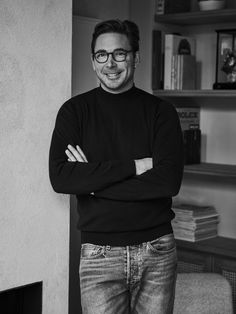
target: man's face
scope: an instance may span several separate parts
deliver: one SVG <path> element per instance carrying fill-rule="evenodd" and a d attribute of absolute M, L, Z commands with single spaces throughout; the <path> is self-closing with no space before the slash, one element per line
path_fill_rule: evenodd
<path fill-rule="evenodd" d="M 120 93 L 125 91 L 129 89 L 133 86 L 134 73 L 135 67 L 139 60 L 138 52 L 134 57 L 134 52 L 128 52 L 125 60 L 120 62 L 115 61 L 110 54 L 106 63 L 98 63 L 95 58 L 92 58 L 93 67 L 101 83 L 101 87 L 105 90 L 112 93 Z M 116 49 L 122 49 L 128 51 L 132 50 L 129 41 L 126 35 L 117 33 L 106 33 L 100 35 L 96 40 L 94 52 L 105 51 L 109 53 L 114 51 Z"/>

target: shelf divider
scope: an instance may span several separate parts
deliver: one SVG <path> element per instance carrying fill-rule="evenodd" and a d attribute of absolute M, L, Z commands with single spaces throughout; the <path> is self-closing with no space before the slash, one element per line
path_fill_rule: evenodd
<path fill-rule="evenodd" d="M 236 18 L 236 9 L 224 9 L 220 10 L 200 11 L 196 11 L 180 13 L 171 14 L 155 15 L 155 22 L 164 24 L 166 23 L 170 24 L 185 25 L 196 25 L 207 24 L 222 23 L 226 23 L 235 22 Z"/>
<path fill-rule="evenodd" d="M 225 97 L 229 98 L 232 97 L 236 97 L 236 90 L 217 90 L 203 89 L 201 90 L 153 90 L 153 94 L 156 96 L 165 97 L 208 97 L 210 98 L 215 97 L 219 98 L 218 97 L 226 98 Z"/>
<path fill-rule="evenodd" d="M 230 178 L 236 180 L 236 165 L 217 164 L 215 163 L 199 163 L 201 164 L 185 165 L 184 169 L 184 173 L 186 174 L 197 175 L 204 175 L 222 178 Z"/>

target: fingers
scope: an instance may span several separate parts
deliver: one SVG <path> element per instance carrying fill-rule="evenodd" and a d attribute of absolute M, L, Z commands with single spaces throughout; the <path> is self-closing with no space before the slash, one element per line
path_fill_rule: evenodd
<path fill-rule="evenodd" d="M 81 155 L 85 162 L 88 162 L 86 157 L 83 152 L 79 146 L 80 145 L 76 145 L 76 148 L 80 155 Z"/>
<path fill-rule="evenodd" d="M 76 162 L 77 160 L 69 150 L 66 150 L 65 152 L 68 158 L 68 161 L 72 162 Z"/>
<path fill-rule="evenodd" d="M 65 152 L 68 158 L 68 161 L 70 161 L 77 162 L 75 161 L 81 162 L 85 162 L 84 158 L 81 155 L 72 145 L 68 145 L 67 148 L 68 148 Z"/>

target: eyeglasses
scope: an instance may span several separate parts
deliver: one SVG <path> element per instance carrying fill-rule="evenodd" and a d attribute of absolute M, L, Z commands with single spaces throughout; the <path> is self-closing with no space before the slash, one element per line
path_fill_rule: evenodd
<path fill-rule="evenodd" d="M 112 55 L 113 60 L 114 60 L 117 62 L 121 62 L 125 61 L 128 53 L 133 51 L 131 50 L 119 49 L 115 49 L 114 51 L 109 53 L 105 50 L 100 50 L 93 54 L 93 56 L 98 63 L 106 63 L 109 57 L 109 55 Z"/>

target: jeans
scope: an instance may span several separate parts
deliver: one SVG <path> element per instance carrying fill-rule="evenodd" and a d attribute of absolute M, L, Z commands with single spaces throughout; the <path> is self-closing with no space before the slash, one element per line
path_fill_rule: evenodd
<path fill-rule="evenodd" d="M 81 252 L 80 273 L 81 301 L 83 314 L 168 314 L 173 312 L 174 297 L 176 277 L 176 269 L 177 263 L 175 241 L 172 233 L 158 238 L 152 241 L 143 243 L 139 245 L 133 245 L 125 247 L 102 246 L 86 243 L 82 245 Z"/>

